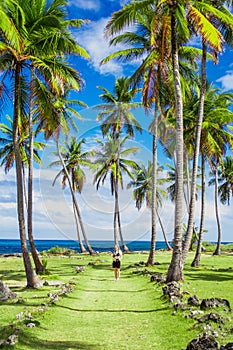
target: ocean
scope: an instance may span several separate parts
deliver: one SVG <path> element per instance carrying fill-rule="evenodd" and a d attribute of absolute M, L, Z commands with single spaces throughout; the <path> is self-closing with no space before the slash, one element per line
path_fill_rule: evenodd
<path fill-rule="evenodd" d="M 35 240 L 36 249 L 40 252 L 57 246 L 65 248 L 74 250 L 80 253 L 78 241 L 68 240 Z M 21 253 L 20 240 L 14 239 L 0 239 L 0 254 L 8 254 Z M 113 251 L 114 241 L 102 241 L 94 240 L 89 242 L 94 251 L 102 252 L 109 251 Z M 137 251 L 148 251 L 150 248 L 150 241 L 133 241 L 131 242 L 125 242 L 128 247 L 132 252 Z M 166 245 L 165 242 L 159 241 L 156 244 L 156 250 L 161 249 L 166 249 Z"/>

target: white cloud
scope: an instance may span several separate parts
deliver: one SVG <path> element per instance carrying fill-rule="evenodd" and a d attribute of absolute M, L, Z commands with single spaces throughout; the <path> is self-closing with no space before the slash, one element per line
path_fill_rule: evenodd
<path fill-rule="evenodd" d="M 72 5 L 78 8 L 85 10 L 90 10 L 99 11 L 100 7 L 100 1 L 98 0 L 70 0 L 69 3 L 69 5 Z"/>
<path fill-rule="evenodd" d="M 216 80 L 216 82 L 217 82 L 221 83 L 222 87 L 222 89 L 226 91 L 233 90 L 233 70 L 228 70 L 230 71 L 227 71 L 225 75 Z"/>
<path fill-rule="evenodd" d="M 100 65 L 100 61 L 107 56 L 112 53 L 116 51 L 116 47 L 109 47 L 107 39 L 104 38 L 104 29 L 108 21 L 108 18 L 102 18 L 95 22 L 91 22 L 86 29 L 82 31 L 79 35 L 78 40 L 79 44 L 83 46 L 89 53 L 91 57 L 91 64 L 94 69 L 102 74 L 112 74 L 116 76 L 119 76 L 123 74 L 123 69 L 122 64 L 115 61 L 111 61 L 104 65 Z M 122 47 L 118 47 L 118 49 L 122 49 Z"/>

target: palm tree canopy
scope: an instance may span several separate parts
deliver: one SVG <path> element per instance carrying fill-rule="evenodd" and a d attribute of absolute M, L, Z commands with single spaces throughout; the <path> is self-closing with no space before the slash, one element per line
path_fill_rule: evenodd
<path fill-rule="evenodd" d="M 100 111 L 97 116 L 97 121 L 102 121 L 101 129 L 104 136 L 112 129 L 113 134 L 121 132 L 123 127 L 130 136 L 134 136 L 134 127 L 137 131 L 141 132 L 141 127 L 131 111 L 141 106 L 141 102 L 133 102 L 133 98 L 134 98 L 139 89 L 130 89 L 130 81 L 128 77 L 122 77 L 115 80 L 114 92 L 112 93 L 104 87 L 98 86 L 98 87 L 103 93 L 99 96 L 104 103 L 97 106 L 93 108 Z"/>
<path fill-rule="evenodd" d="M 136 206 L 139 211 L 145 199 L 147 207 L 151 208 L 152 202 L 152 181 L 153 165 L 151 161 L 148 161 L 147 167 L 143 164 L 140 165 L 134 175 L 134 179 L 129 183 L 127 187 L 134 187 L 133 196 L 136 202 Z M 157 197 L 157 206 L 162 206 L 162 199 L 167 197 L 166 191 L 162 187 L 167 180 L 158 176 L 157 181 L 156 195 Z M 162 172 L 163 168 L 161 166 L 156 169 L 158 174 Z"/>
<path fill-rule="evenodd" d="M 118 179 L 121 185 L 122 190 L 123 188 L 123 173 L 125 173 L 131 178 L 133 178 L 133 175 L 130 170 L 138 167 L 137 163 L 129 158 L 125 158 L 126 156 L 131 155 L 136 153 L 139 149 L 136 147 L 125 148 L 125 143 L 129 138 L 129 136 L 126 136 L 120 139 L 120 141 L 118 137 L 113 137 L 113 134 L 107 136 L 106 142 L 102 142 L 101 140 L 95 139 L 99 146 L 95 153 L 95 159 L 93 163 L 93 168 L 96 172 L 94 178 L 94 183 L 96 183 L 97 191 L 102 182 L 103 185 L 109 173 L 110 177 L 111 187 L 112 194 L 114 194 L 118 156 L 119 155 Z"/>
<path fill-rule="evenodd" d="M 90 156 L 93 154 L 89 151 L 83 151 L 82 149 L 85 143 L 85 139 L 81 139 L 78 143 L 76 137 L 72 136 L 68 141 L 65 140 L 63 145 L 60 148 L 62 157 L 66 166 L 68 172 L 71 176 L 72 185 L 72 189 L 76 192 L 77 190 L 80 194 L 82 192 L 83 188 L 86 178 L 83 168 L 91 166 Z M 53 184 L 54 185 L 57 179 L 62 175 L 62 185 L 64 189 L 67 181 L 67 175 L 64 169 L 61 169 L 54 179 Z M 49 166 L 54 166 L 61 165 L 61 161 L 59 160 L 51 163 Z"/>

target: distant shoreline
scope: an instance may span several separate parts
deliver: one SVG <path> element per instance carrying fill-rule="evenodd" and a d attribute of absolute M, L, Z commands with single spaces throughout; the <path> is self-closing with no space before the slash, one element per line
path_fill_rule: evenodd
<path fill-rule="evenodd" d="M 73 250 L 80 253 L 79 246 L 78 242 L 73 240 L 56 240 L 52 239 L 42 240 L 37 239 L 35 242 L 36 248 L 39 252 L 48 250 L 57 246 L 64 248 Z M 19 239 L 0 239 L 0 255 L 7 254 L 16 254 L 21 253 L 21 247 Z M 108 252 L 113 250 L 114 242 L 110 240 L 91 240 L 89 241 L 94 251 L 99 252 Z M 150 251 L 150 241 L 125 241 L 126 244 L 131 252 L 146 251 Z M 167 249 L 165 242 L 161 241 L 156 241 L 156 250 Z M 227 244 L 231 244 L 233 242 L 222 242 L 223 245 Z M 216 244 L 216 242 L 209 242 L 212 244 Z M 171 242 L 168 243 L 172 244 Z"/>

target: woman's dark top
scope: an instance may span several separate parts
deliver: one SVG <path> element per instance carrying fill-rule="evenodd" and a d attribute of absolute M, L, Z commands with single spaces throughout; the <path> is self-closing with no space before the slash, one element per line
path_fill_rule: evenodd
<path fill-rule="evenodd" d="M 121 254 L 118 252 L 114 252 L 113 255 L 113 260 L 114 258 L 112 265 L 113 268 L 120 268 L 120 264 Z"/>

